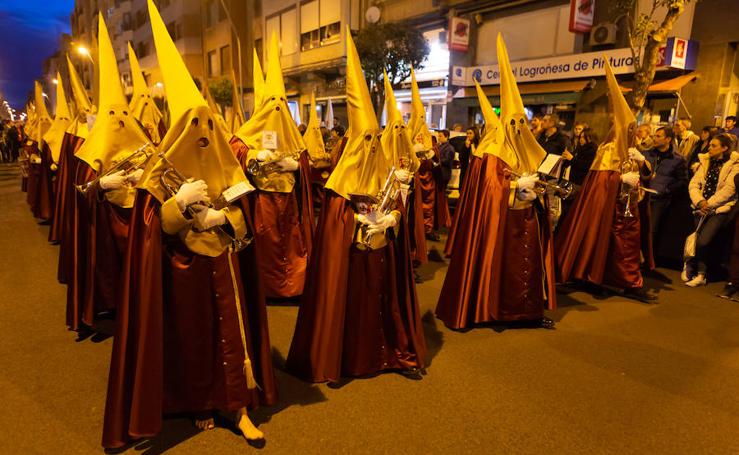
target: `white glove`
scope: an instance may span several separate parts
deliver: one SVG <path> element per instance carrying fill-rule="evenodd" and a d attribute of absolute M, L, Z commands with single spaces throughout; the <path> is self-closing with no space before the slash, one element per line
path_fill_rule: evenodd
<path fill-rule="evenodd" d="M 431 159 L 433 158 L 435 154 L 433 149 L 431 149 L 427 151 L 425 156 L 426 156 L 427 159 Z"/>
<path fill-rule="evenodd" d="M 537 193 L 531 189 L 525 188 L 527 189 L 519 189 L 516 191 L 516 195 L 517 199 L 518 199 L 525 202 L 529 202 L 535 200 L 537 196 Z"/>
<path fill-rule="evenodd" d="M 399 169 L 394 171 L 394 172 L 396 179 L 403 183 L 408 183 L 410 180 L 410 172 L 404 169 Z"/>
<path fill-rule="evenodd" d="M 272 158 L 273 154 L 270 150 L 260 150 L 257 154 L 257 160 L 260 161 L 266 161 Z"/>
<path fill-rule="evenodd" d="M 369 225 L 367 231 L 367 235 L 372 235 L 376 234 L 383 233 L 389 228 L 397 225 L 397 221 L 393 215 L 387 214 L 379 219 L 373 224 Z"/>
<path fill-rule="evenodd" d="M 198 180 L 193 182 L 187 182 L 181 185 L 175 196 L 175 200 L 181 212 L 184 212 L 187 207 L 198 202 L 210 203 L 210 200 L 207 194 L 207 184 L 202 180 Z"/>
<path fill-rule="evenodd" d="M 634 160 L 640 163 L 645 161 L 645 157 L 644 156 L 637 148 L 632 147 L 628 149 L 628 153 L 629 159 Z"/>
<path fill-rule="evenodd" d="M 141 169 L 137 169 L 137 170 L 129 174 L 128 173 L 127 180 L 130 182 L 135 185 L 141 178 L 145 170 Z"/>
<path fill-rule="evenodd" d="M 226 222 L 226 217 L 224 212 L 201 205 L 196 204 L 192 206 L 196 211 L 193 215 L 193 221 L 196 228 L 200 230 L 207 230 L 213 227 L 225 224 Z"/>
<path fill-rule="evenodd" d="M 296 171 L 299 167 L 299 162 L 292 158 L 286 157 L 277 162 L 283 172 L 289 172 Z"/>
<path fill-rule="evenodd" d="M 621 175 L 621 181 L 626 184 L 634 188 L 638 186 L 640 178 L 639 173 L 635 172 L 628 172 Z"/>
<path fill-rule="evenodd" d="M 117 189 L 123 187 L 126 181 L 126 177 L 123 170 L 121 170 L 113 174 L 101 177 L 99 183 L 100 188 L 107 190 Z"/>
<path fill-rule="evenodd" d="M 58 169 L 58 166 L 54 163 L 53 162 L 50 166 L 51 171 L 55 171 L 54 172 Z"/>
<path fill-rule="evenodd" d="M 29 159 L 30 162 L 34 164 L 40 164 L 41 162 L 41 158 L 36 154 L 32 154 Z"/>
<path fill-rule="evenodd" d="M 518 179 L 516 183 L 517 185 L 517 190 L 521 191 L 528 190 L 533 190 L 537 181 L 539 180 L 538 175 L 534 174 L 531 175 L 523 176 Z"/>
<path fill-rule="evenodd" d="M 369 225 L 373 224 L 369 217 L 363 214 L 359 214 L 357 217 L 357 221 L 362 224 L 365 225 Z"/>

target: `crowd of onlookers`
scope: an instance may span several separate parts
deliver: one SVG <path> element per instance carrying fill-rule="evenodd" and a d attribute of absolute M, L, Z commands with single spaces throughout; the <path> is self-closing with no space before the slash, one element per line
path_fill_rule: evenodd
<path fill-rule="evenodd" d="M 648 220 L 649 229 L 642 229 L 642 235 L 649 236 L 654 253 L 663 265 L 682 264 L 682 278 L 686 285 L 693 287 L 705 285 L 711 271 L 716 270 L 714 280 L 728 272 L 728 282 L 722 296 L 728 298 L 736 294 L 739 298 L 739 230 L 737 196 L 739 189 L 739 155 L 736 151 L 739 132 L 735 116 L 728 116 L 723 127 L 705 126 L 696 134 L 689 119 L 681 118 L 671 126 L 657 126 L 642 124 L 637 127 L 633 159 L 649 161 L 653 176 L 642 184 L 654 192 L 645 193 L 639 209 L 647 213 L 642 219 Z M 575 123 L 571 132 L 562 131 L 559 117 L 555 113 L 545 115 L 535 114 L 529 124 L 541 147 L 548 153 L 561 156 L 562 164 L 558 169 L 559 177 L 567 179 L 577 187 L 583 183 L 595 157 L 600 138 L 584 123 Z M 479 142 L 480 134 L 476 127 L 470 127 L 455 147 L 459 157 L 461 182 L 464 178 L 470 155 Z M 564 215 L 572 202 L 571 198 L 561 202 L 561 207 L 556 207 L 552 218 L 554 223 Z M 738 234 L 733 236 L 735 224 Z"/>
<path fill-rule="evenodd" d="M 23 124 L 19 121 L 0 120 L 0 162 L 8 163 L 17 161 L 19 155 L 23 137 L 24 137 Z"/>

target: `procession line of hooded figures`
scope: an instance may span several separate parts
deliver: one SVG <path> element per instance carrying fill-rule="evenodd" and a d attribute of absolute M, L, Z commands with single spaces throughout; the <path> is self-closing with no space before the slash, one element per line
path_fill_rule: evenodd
<path fill-rule="evenodd" d="M 414 112 L 406 127 L 389 84 L 385 83 L 387 123 L 381 134 L 351 34 L 347 29 L 346 93 L 349 129 L 330 154 L 330 174 L 323 190 L 319 220 L 316 226 L 310 180 L 311 162 L 326 160 L 313 98 L 310 125 L 302 138 L 288 110 L 276 36 L 270 42 L 266 80 L 255 57 L 255 109 L 248 122 L 238 109 L 225 121 L 207 92 L 200 94 L 152 2 L 148 1 L 150 20 L 168 102 L 169 128 L 148 91 L 135 55 L 129 45 L 134 87 L 133 99 L 125 101 L 115 57 L 103 16 L 99 14 L 99 101 L 94 107 L 68 59 L 74 110 L 69 109 L 61 79 L 57 86 L 56 115 L 52 122 L 37 82 L 35 102 L 29 108 L 27 155 L 33 157 L 25 186 L 36 217 L 51 220 L 50 241 L 60 244 L 58 279 L 68 287 L 66 324 L 74 331 L 95 330 L 102 313 L 114 313 L 116 325 L 104 418 L 103 447 L 112 448 L 160 433 L 164 414 L 192 413 L 199 428 L 213 428 L 213 412 L 231 412 L 248 442 L 262 441 L 265 435 L 251 423 L 246 410 L 278 402 L 267 322 L 265 298 L 302 296 L 286 369 L 307 381 L 321 382 L 396 370 L 411 379 L 423 378 L 426 349 L 413 273 L 414 260 L 424 254 L 422 217 L 418 210 L 419 177 L 424 165 L 414 140 L 432 146 L 414 77 Z M 651 174 L 647 164 L 637 162 L 625 172 L 634 119 L 607 64 L 606 73 L 614 117 L 611 133 L 600 149 L 585 183 L 554 240 L 537 170 L 545 155 L 529 129 L 504 42 L 499 35 L 497 45 L 501 76 L 501 117 L 496 114 L 478 84 L 477 91 L 486 131 L 471 161 L 444 251 L 451 260 L 435 313 L 452 330 L 495 321 L 530 321 L 536 325 L 551 326 L 543 311 L 556 308 L 555 282 L 579 280 L 636 291 L 641 287 L 639 197 L 622 197 Z"/>

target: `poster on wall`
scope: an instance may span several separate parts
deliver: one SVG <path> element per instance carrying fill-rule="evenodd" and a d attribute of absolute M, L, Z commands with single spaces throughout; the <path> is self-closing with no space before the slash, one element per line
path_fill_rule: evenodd
<path fill-rule="evenodd" d="M 593 25 L 595 4 L 595 0 L 571 0 L 570 11 L 569 31 L 575 33 L 584 33 L 590 31 Z"/>
<path fill-rule="evenodd" d="M 467 52 L 469 47 L 470 33 L 470 23 L 469 19 L 458 17 L 451 17 L 448 35 L 448 43 L 450 50 L 463 52 Z"/>

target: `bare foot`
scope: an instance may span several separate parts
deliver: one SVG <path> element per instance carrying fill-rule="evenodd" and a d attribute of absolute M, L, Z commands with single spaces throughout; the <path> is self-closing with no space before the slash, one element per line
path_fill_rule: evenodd
<path fill-rule="evenodd" d="M 196 419 L 195 422 L 196 427 L 201 430 L 212 430 L 214 427 L 214 419 L 212 418 L 207 418 L 205 419 Z"/>
<path fill-rule="evenodd" d="M 253 441 L 264 440 L 264 433 L 255 427 L 249 418 L 245 409 L 243 407 L 238 413 L 237 421 L 237 425 L 242 432 L 244 437 L 249 441 Z"/>

